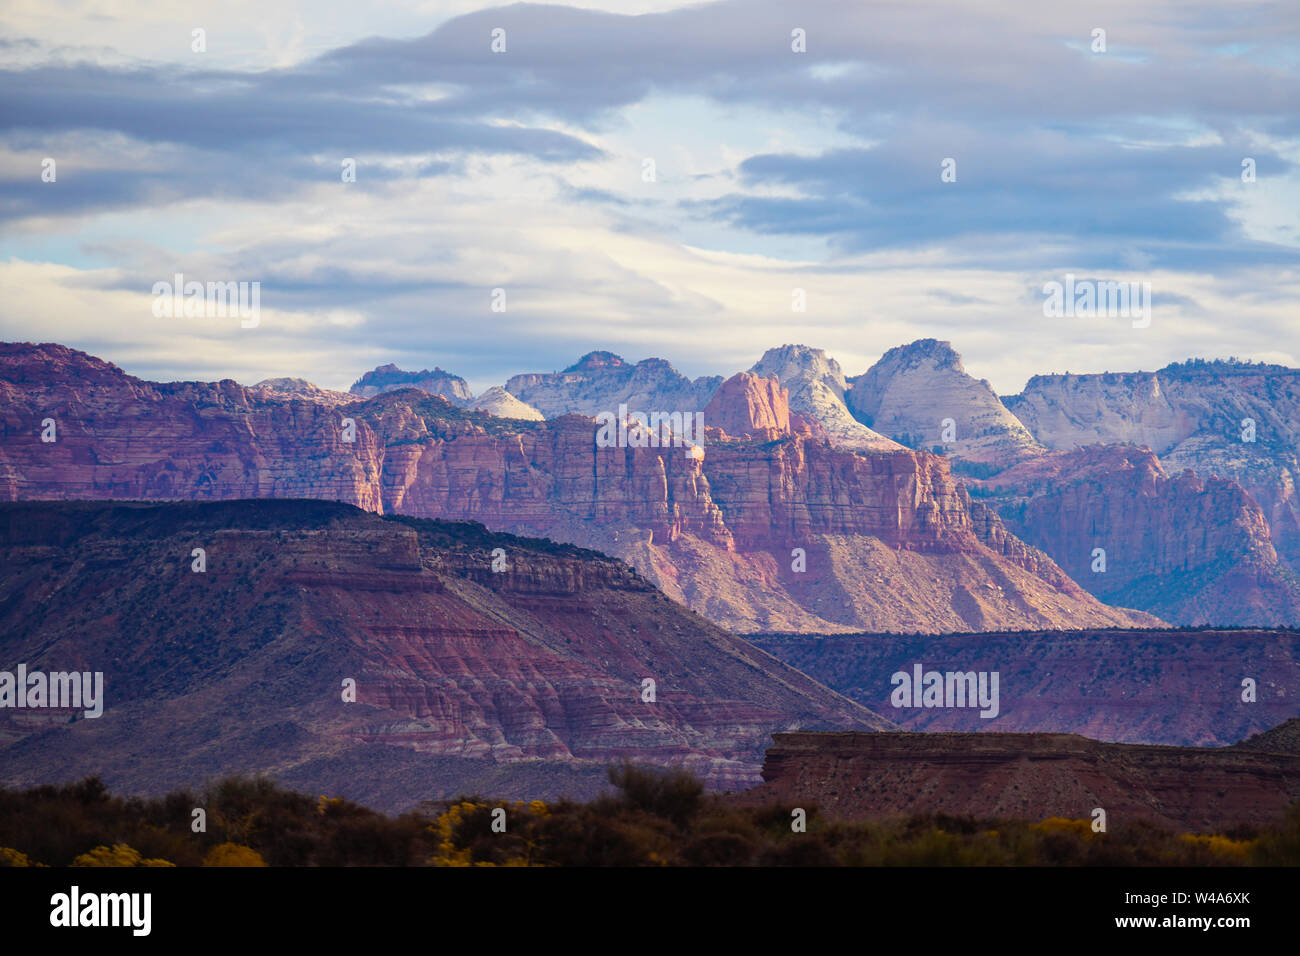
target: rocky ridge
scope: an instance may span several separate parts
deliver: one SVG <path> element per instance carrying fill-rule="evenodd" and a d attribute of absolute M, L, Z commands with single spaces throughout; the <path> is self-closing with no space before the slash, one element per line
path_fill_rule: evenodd
<path fill-rule="evenodd" d="M 487 389 L 479 395 L 462 403 L 463 407 L 473 411 L 479 411 L 500 418 L 534 421 L 544 420 L 544 416 L 536 409 L 520 401 L 500 386 Z"/>
<path fill-rule="evenodd" d="M 764 442 L 747 437 L 710 442 L 701 460 L 680 448 L 598 448 L 593 420 L 570 415 L 546 422 L 509 421 L 465 411 L 440 398 L 409 388 L 338 407 L 269 399 L 230 382 L 153 384 L 132 378 L 106 363 L 61 346 L 0 346 L 0 388 L 7 400 L 0 414 L 0 495 L 9 499 L 317 498 L 341 501 L 376 512 L 479 521 L 491 528 L 581 544 L 624 559 L 672 597 L 725 626 L 744 629 L 861 630 L 864 626 L 948 630 L 1150 624 L 1154 618 L 1106 606 L 1078 587 L 1048 557 L 1016 540 L 987 508 L 971 500 L 940 457 L 904 449 L 865 455 L 829 447 L 807 429 Z M 58 421 L 58 441 L 40 442 L 42 420 Z M 349 442 L 343 419 L 351 419 L 355 433 Z"/>
<path fill-rule="evenodd" d="M 264 392 L 269 397 L 287 399 L 296 399 L 325 404 L 342 404 L 355 400 L 351 394 L 321 388 L 304 379 L 283 377 L 260 381 L 251 387 L 254 392 Z"/>

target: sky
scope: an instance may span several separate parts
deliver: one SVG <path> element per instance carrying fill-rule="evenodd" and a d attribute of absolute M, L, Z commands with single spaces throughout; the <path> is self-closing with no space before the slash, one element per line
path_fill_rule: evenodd
<path fill-rule="evenodd" d="M 613 2 L 487 6 L 469 1 L 394 3 L 93 0 L 8 0 L 0 10 L 0 340 L 66 343 L 152 380 L 301 378 L 342 390 L 377 364 L 446 369 L 466 378 L 476 393 L 517 373 L 562 370 L 588 351 L 607 348 L 632 361 L 661 356 L 690 377 L 749 369 L 768 348 L 794 342 L 825 349 L 852 376 L 893 347 L 926 337 L 951 341 L 971 373 L 1010 395 L 1036 373 L 1148 370 L 1191 357 L 1300 363 L 1300 4 L 1184 0 L 1030 4 L 1005 0 Z M 1146 327 L 1119 316 L 1045 315 L 1043 286 L 1067 278 L 1150 283 L 1152 310 Z M 252 328 L 235 316 L 158 316 L 153 288 L 178 273 L 188 280 L 259 283 L 260 315 Z"/>

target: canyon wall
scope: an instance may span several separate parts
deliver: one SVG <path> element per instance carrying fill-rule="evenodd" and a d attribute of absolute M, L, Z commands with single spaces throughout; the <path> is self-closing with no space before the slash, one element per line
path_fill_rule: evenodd
<path fill-rule="evenodd" d="M 1217 477 L 1203 478 L 1189 471 L 1169 477 L 1151 450 L 1111 444 L 1049 454 L 972 485 L 1017 536 L 1052 555 L 1076 581 L 1107 603 L 1145 609 L 1167 621 L 1187 625 L 1300 626 L 1300 576 L 1279 560 L 1264 513 L 1251 495 L 1236 481 Z"/>
<path fill-rule="evenodd" d="M 593 421 L 576 415 L 540 422 L 503 420 L 467 411 L 417 390 L 392 391 L 352 404 L 328 407 L 303 400 L 280 400 L 229 382 L 152 384 L 127 376 L 110 364 L 59 346 L 0 345 L 0 495 L 9 499 L 142 499 L 319 498 L 346 502 L 371 511 L 482 522 L 490 528 L 580 544 L 625 559 L 673 598 L 734 629 L 849 630 L 863 627 L 946 630 L 1150 624 L 1154 617 L 1105 605 L 1080 588 L 1045 555 L 1014 540 L 994 514 L 972 502 L 941 457 L 903 449 L 864 454 L 830 447 L 793 415 L 788 433 L 751 424 L 748 437 L 733 439 L 714 429 L 701 459 L 684 447 L 598 447 Z M 762 379 L 738 383 L 736 414 L 755 407 L 748 396 Z M 41 441 L 45 420 L 54 422 L 57 441 Z M 770 393 L 759 405 L 781 418 Z"/>
<path fill-rule="evenodd" d="M 1294 570 L 1300 570 L 1300 499 L 1296 492 L 1300 458 L 1300 370 L 1266 364 L 1192 361 L 1149 372 L 1034 376 L 1021 394 L 1004 398 L 1006 405 L 1047 448 L 1060 451 L 1097 443 L 1122 443 L 1149 447 L 1172 474 L 1189 468 L 1202 477 L 1216 476 L 1237 481 L 1263 509 L 1279 557 Z"/>

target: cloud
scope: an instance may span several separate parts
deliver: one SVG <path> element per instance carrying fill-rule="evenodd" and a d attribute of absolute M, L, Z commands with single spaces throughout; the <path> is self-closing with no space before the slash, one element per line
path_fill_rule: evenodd
<path fill-rule="evenodd" d="M 180 377 L 304 375 L 338 388 L 380 362 L 452 368 L 481 389 L 519 371 L 560 369 L 593 347 L 667 358 L 688 374 L 725 374 L 750 365 L 768 345 L 793 340 L 829 349 L 855 372 L 891 346 L 929 335 L 951 339 L 972 368 L 1009 390 L 1059 357 L 1072 368 L 1157 366 L 1177 357 L 1285 353 L 1300 241 L 1290 214 L 1300 196 L 1298 17 L 1287 5 L 1161 2 L 1028 7 L 1012 0 L 859 5 L 830 2 L 647 3 L 632 13 L 529 4 L 479 9 L 462 2 L 419 18 L 379 1 L 370 19 L 351 7 L 324 25 L 291 4 L 258 28 L 257 7 L 238 1 L 228 14 L 207 6 L 211 55 L 184 54 L 189 29 L 162 10 L 105 20 L 104 51 L 61 51 L 69 35 L 33 5 L 6 16 L 34 36 L 0 45 L 0 260 L 5 281 L 25 284 L 0 310 L 5 336 L 65 340 L 145 374 Z M 148 286 L 175 273 L 262 282 L 268 317 L 254 338 L 226 328 L 142 322 Z M 1158 312 L 1148 335 L 1110 324 L 1047 323 L 1032 290 L 1066 273 L 1151 280 Z M 1094 26 L 1107 29 L 1108 53 L 1092 54 L 1087 43 Z M 486 309 L 496 287 L 510 295 L 504 316 Z M 791 313 L 791 288 L 806 289 L 809 312 Z M 40 181 L 42 158 L 58 159 L 58 182 Z M 1258 181 L 1240 181 L 1242 157 L 1257 160 Z M 357 159 L 357 182 L 341 182 L 340 162 Z M 940 161 L 956 159 L 956 182 L 941 182 Z M 794 28 L 806 31 L 808 53 L 791 51 Z M 489 48 L 495 28 L 505 29 L 506 53 Z M 656 159 L 657 177 L 642 178 L 643 159 Z"/>

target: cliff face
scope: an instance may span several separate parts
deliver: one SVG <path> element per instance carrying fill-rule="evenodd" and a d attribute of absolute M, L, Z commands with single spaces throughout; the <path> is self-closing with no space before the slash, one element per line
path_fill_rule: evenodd
<path fill-rule="evenodd" d="M 382 509 L 380 486 L 382 451 L 373 434 L 362 429 L 353 444 L 343 442 L 342 407 L 281 398 L 228 381 L 216 383 L 148 383 L 126 375 L 107 362 L 55 345 L 32 346 L 0 344 L 0 493 L 6 499 L 139 499 L 309 497 L 339 500 L 370 510 Z M 40 440 L 46 419 L 53 421 L 52 443 Z"/>
<path fill-rule="evenodd" d="M 788 391 L 791 408 L 807 418 L 818 422 L 836 447 L 866 450 L 892 450 L 900 447 L 897 443 L 857 421 L 850 412 L 845 402 L 847 382 L 839 364 L 822 350 L 800 345 L 786 345 L 779 348 L 769 349 L 749 371 L 762 377 L 776 377 Z"/>
<path fill-rule="evenodd" d="M 626 558 L 672 595 L 734 627 L 827 630 L 862 627 L 954 629 L 1096 623 L 1079 613 L 1077 580 L 1102 601 L 1193 624 L 1280 625 L 1300 622 L 1300 511 L 1294 488 L 1300 407 L 1300 372 L 1234 363 L 1189 363 L 1147 373 L 1038 377 L 1008 403 L 1055 453 L 1047 451 L 943 341 L 923 340 L 890 351 L 850 388 L 838 365 L 819 350 L 795 345 L 769 350 L 750 374 L 691 382 L 657 358 L 631 365 L 612 353 L 593 352 L 562 373 L 511 379 L 545 405 L 554 433 L 493 429 L 459 407 L 536 422 L 542 414 L 500 388 L 471 401 L 450 386 L 452 408 L 425 403 L 422 396 L 359 406 L 350 413 L 361 433 L 341 454 L 324 405 L 339 405 L 339 396 L 287 379 L 244 390 L 231 383 L 154 386 L 49 354 L 6 353 L 28 417 L 8 415 L 13 428 L 32 435 L 41 403 L 92 416 L 107 398 L 86 389 L 128 382 L 128 418 L 180 414 L 125 441 L 114 423 L 97 421 L 95 461 L 73 460 L 54 446 L 18 469 L 19 451 L 0 461 L 0 492 L 12 498 L 35 494 L 163 497 L 303 494 L 352 501 L 370 509 L 463 517 L 587 544 Z M 710 450 L 699 467 L 672 460 L 675 451 L 586 449 L 585 428 L 561 421 L 565 412 L 613 412 L 622 404 L 632 411 L 702 412 Z M 942 448 L 976 499 L 945 487 L 947 471 L 880 460 L 877 472 L 913 468 L 918 477 L 864 478 L 857 463 L 807 450 L 826 443 L 868 458 L 898 448 L 863 421 L 908 444 Z M 434 391 L 440 372 L 404 373 L 388 366 L 366 376 L 366 394 L 412 382 Z M 918 567 L 912 557 L 975 554 L 978 566 Z M 1008 590 L 984 550 L 1032 574 Z M 160 437 L 179 453 L 162 462 L 149 443 Z M 1093 547 L 1107 548 L 1107 572 L 1093 572 Z M 957 543 L 965 522 L 981 548 Z M 98 489 L 77 481 L 93 463 Z M 950 521 L 931 512 L 947 507 L 966 515 Z M 815 558 L 796 572 L 795 548 Z M 1070 593 L 1071 606 L 1062 606 L 1050 589 Z M 1116 442 L 1145 442 L 1155 455 Z M 937 545 L 926 529 L 942 525 Z"/>
<path fill-rule="evenodd" d="M 593 422 L 573 415 L 545 422 L 508 421 L 471 413 L 414 390 L 389 392 L 363 402 L 329 408 L 305 402 L 272 400 L 231 383 L 155 385 L 126 376 L 112 366 L 57 346 L 0 348 L 0 386 L 6 390 L 0 458 L 0 490 L 7 498 L 182 498 L 307 497 L 344 501 L 375 512 L 479 521 L 494 529 L 539 535 L 592 547 L 626 559 L 666 592 L 721 624 L 743 629 L 845 630 L 867 626 L 947 630 L 1150 623 L 1151 618 L 1103 605 L 1074 585 L 1047 557 L 1014 540 L 993 514 L 971 503 L 940 457 L 902 450 L 865 456 L 828 447 L 809 432 L 708 443 L 702 461 L 681 448 L 597 447 Z M 58 441 L 40 442 L 41 420 L 56 420 Z M 354 441 L 346 441 L 345 419 L 353 421 Z"/>
<path fill-rule="evenodd" d="M 1264 514 L 1254 500 L 1235 480 L 1199 477 L 1187 472 L 1170 478 L 1150 450 L 1123 446 L 1101 446 L 1048 455 L 1008 470 L 979 484 L 1015 535 L 1053 555 L 1069 575 L 1105 602 L 1143 609 L 1175 623 L 1268 626 L 1300 626 L 1300 577 L 1279 562 Z M 1105 571 L 1095 569 L 1094 548 L 1105 550 Z"/>
<path fill-rule="evenodd" d="M 390 810 L 433 796 L 454 796 L 464 779 L 491 765 L 508 791 L 516 761 L 521 783 L 543 766 L 552 774 L 551 795 L 572 787 L 590 791 L 590 770 L 623 758 L 689 766 L 720 788 L 755 784 L 761 752 L 771 732 L 802 727 L 881 729 L 891 725 L 661 596 L 626 565 L 578 548 L 490 533 L 478 526 L 381 517 L 325 501 L 243 501 L 165 504 L 38 502 L 0 505 L 0 660 L 34 669 L 103 671 L 105 715 L 95 720 L 55 711 L 0 710 L 0 782 L 7 786 L 74 779 L 92 772 L 131 792 L 161 792 L 229 773 L 269 772 L 315 791 L 369 799 Z M 205 549 L 206 571 L 192 571 L 192 549 Z M 356 703 L 343 700 L 343 680 L 356 681 Z M 384 766 L 383 780 L 352 769 Z M 646 679 L 655 681 L 654 702 L 645 698 Z"/>
<path fill-rule="evenodd" d="M 924 734 L 789 733 L 776 735 L 763 766 L 764 783 L 744 799 L 814 805 L 831 817 L 857 819 L 932 813 L 1039 820 L 1054 817 L 1092 821 L 1094 808 L 1105 809 L 1107 827 L 1144 820 L 1183 830 L 1220 831 L 1236 824 L 1277 823 L 1290 802 L 1300 799 L 1300 756 L 1259 753 L 1230 748 L 1206 749 L 1107 744 L 1068 734 Z"/>
<path fill-rule="evenodd" d="M 1003 406 L 987 381 L 978 381 L 966 373 L 960 358 L 949 343 L 928 339 L 890 350 L 865 374 L 856 378 L 845 397 L 849 409 L 861 422 L 909 447 L 928 449 L 939 447 L 956 459 L 1005 467 L 1045 451 L 1020 421 Z M 945 434 L 945 425 L 951 428 L 950 436 Z"/>
<path fill-rule="evenodd" d="M 1236 479 L 1261 506 L 1281 559 L 1300 571 L 1300 500 L 1296 493 L 1300 448 L 1300 370 L 1276 366 L 1223 362 L 1174 364 L 1158 372 L 1035 376 L 1023 392 L 1004 401 L 1042 444 L 1056 451 L 1097 443 L 1123 443 L 1148 446 L 1172 474 L 1190 468 L 1200 475 Z"/>
<path fill-rule="evenodd" d="M 776 378 L 763 378 L 742 371 L 721 385 L 704 410 L 704 420 L 707 428 L 717 428 L 727 435 L 734 437 L 749 437 L 767 440 L 779 438 L 791 432 L 791 416 L 787 391 Z"/>
<path fill-rule="evenodd" d="M 960 635 L 841 634 L 837 635 L 751 635 L 751 641 L 781 660 L 912 731 L 1071 732 L 1109 741 L 1221 747 L 1294 717 L 1300 690 L 1300 630 L 1204 630 L 1113 630 L 994 632 Z M 925 671 L 999 673 L 998 715 L 986 719 L 970 707 L 894 707 L 892 676 L 899 671 L 910 674 L 919 662 Z M 1255 701 L 1243 701 L 1243 679 L 1255 681 Z"/>

